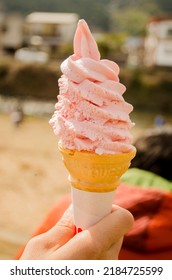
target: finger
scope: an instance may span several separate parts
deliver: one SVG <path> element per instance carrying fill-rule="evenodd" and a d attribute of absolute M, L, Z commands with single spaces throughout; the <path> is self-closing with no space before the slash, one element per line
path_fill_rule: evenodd
<path fill-rule="evenodd" d="M 112 207 L 112 212 L 98 223 L 91 228 L 90 229 L 91 234 L 92 236 L 95 240 L 95 246 L 99 247 L 99 244 L 102 244 L 102 249 L 104 246 L 105 250 L 109 248 L 122 237 L 123 237 L 126 232 L 132 227 L 134 220 L 132 214 L 127 210 L 118 206 L 114 205 Z M 97 232 L 99 233 L 97 236 Z"/>
<path fill-rule="evenodd" d="M 76 231 L 73 220 L 73 213 L 71 205 L 65 212 L 64 214 L 54 227 L 52 228 L 44 234 L 44 242 L 46 242 L 47 249 L 48 248 L 54 248 L 54 251 L 62 246 L 75 235 Z"/>
<path fill-rule="evenodd" d="M 119 241 L 114 244 L 107 250 L 105 250 L 100 259 L 105 260 L 118 260 L 119 256 L 119 255 L 123 241 L 123 237 L 119 239 Z"/>

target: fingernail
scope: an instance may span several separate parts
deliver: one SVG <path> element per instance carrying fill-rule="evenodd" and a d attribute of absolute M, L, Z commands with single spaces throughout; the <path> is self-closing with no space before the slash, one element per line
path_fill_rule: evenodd
<path fill-rule="evenodd" d="M 77 228 L 77 233 L 79 233 L 83 231 L 81 228 Z"/>

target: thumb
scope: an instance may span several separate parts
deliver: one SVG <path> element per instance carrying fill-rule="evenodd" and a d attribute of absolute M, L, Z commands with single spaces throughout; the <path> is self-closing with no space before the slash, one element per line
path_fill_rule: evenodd
<path fill-rule="evenodd" d="M 75 235 L 76 231 L 76 229 L 73 220 L 73 215 L 72 206 L 70 206 L 65 212 L 61 218 L 53 228 L 52 228 L 44 234 L 44 240 L 47 244 L 49 248 L 55 247 L 57 249 L 64 245 L 67 242 Z"/>

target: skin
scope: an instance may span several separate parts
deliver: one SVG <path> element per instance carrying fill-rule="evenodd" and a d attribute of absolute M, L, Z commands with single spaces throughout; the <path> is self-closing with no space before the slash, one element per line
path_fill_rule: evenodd
<path fill-rule="evenodd" d="M 70 207 L 68 208 L 62 217 L 55 226 L 45 233 L 38 236 L 32 238 L 28 243 L 21 257 L 21 260 L 89 260 L 87 259 L 94 260 L 117 260 L 121 247 L 123 239 L 124 234 L 132 227 L 134 221 L 132 216 L 130 212 L 126 210 L 115 205 L 112 206 L 112 212 L 96 224 L 85 230 L 77 234 L 76 235 L 76 231 L 73 220 L 72 208 Z"/>

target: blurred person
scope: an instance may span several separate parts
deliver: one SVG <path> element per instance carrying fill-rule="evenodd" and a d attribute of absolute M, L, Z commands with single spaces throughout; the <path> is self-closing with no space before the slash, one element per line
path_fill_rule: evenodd
<path fill-rule="evenodd" d="M 24 115 L 21 105 L 17 105 L 17 106 L 13 108 L 10 114 L 11 121 L 12 123 L 15 127 L 19 127 L 23 121 L 24 117 Z"/>
<path fill-rule="evenodd" d="M 104 223 L 107 218 L 110 222 L 110 217 L 106 217 L 96 225 L 94 226 L 93 235 L 101 241 L 96 243 L 101 252 L 103 240 L 106 240 L 106 233 L 108 237 L 113 239 L 114 246 L 111 246 L 112 250 L 110 250 L 111 254 L 106 251 L 107 254 L 96 255 L 96 258 L 116 259 L 119 253 L 119 259 L 136 259 L 145 260 L 172 259 L 172 181 L 172 163 L 172 126 L 163 126 L 161 127 L 152 129 L 147 131 L 137 139 L 134 144 L 138 152 L 132 162 L 131 167 L 122 178 L 121 183 L 116 192 L 114 200 L 115 204 L 130 211 L 134 217 L 135 222 L 131 229 L 128 230 L 131 225 L 131 221 L 125 215 L 126 220 L 116 222 L 117 216 L 115 218 L 115 210 L 111 216 L 111 221 L 106 228 Z M 60 200 L 49 212 L 33 234 L 33 236 L 41 236 L 42 233 L 49 235 L 49 241 L 51 244 L 51 238 L 49 234 L 55 225 L 57 225 L 71 201 L 71 197 L 69 193 Z M 77 243 L 77 238 L 83 237 L 84 244 L 88 244 L 89 228 L 87 232 L 83 231 L 82 236 L 78 234 L 67 242 L 65 246 L 74 239 Z M 123 243 L 118 243 L 116 237 L 116 231 L 118 232 L 120 226 L 122 230 L 120 241 L 123 239 L 122 235 L 125 232 Z M 27 257 L 24 250 L 25 246 L 17 253 L 16 259 Z M 93 257 L 87 255 L 88 259 Z M 91 250 L 94 251 L 94 245 Z M 56 231 L 56 239 L 58 235 Z M 102 227 L 101 232 L 99 227 Z M 33 246 L 31 251 L 34 251 Z M 84 259 L 84 253 L 82 255 Z M 130 226 L 125 225 L 130 224 Z M 65 238 L 65 233 L 63 238 Z M 100 240 L 99 235 L 101 235 Z M 116 249 L 118 247 L 119 251 Z"/>
<path fill-rule="evenodd" d="M 155 127 L 159 127 L 165 125 L 165 120 L 163 116 L 161 115 L 157 115 L 154 119 L 154 123 Z"/>
<path fill-rule="evenodd" d="M 132 160 L 131 167 L 135 167 L 146 170 L 150 171 L 166 179 L 171 181 L 172 179 L 172 126 L 168 125 L 163 125 L 165 126 L 160 126 L 156 128 L 147 130 L 144 134 L 136 140 L 135 144 L 137 151 L 137 156 Z"/>
<path fill-rule="evenodd" d="M 121 251 L 121 258 L 130 259 L 172 259 L 172 188 L 172 126 L 168 125 L 164 125 L 151 129 L 147 130 L 136 140 L 134 144 L 137 150 L 137 156 L 132 160 L 131 167 L 123 177 L 123 183 L 128 184 L 128 194 L 126 191 L 126 197 L 120 198 L 119 204 L 131 211 L 135 219 L 135 223 L 133 229 L 124 237 L 124 245 Z M 127 202 L 127 195 L 132 197 Z"/>

